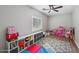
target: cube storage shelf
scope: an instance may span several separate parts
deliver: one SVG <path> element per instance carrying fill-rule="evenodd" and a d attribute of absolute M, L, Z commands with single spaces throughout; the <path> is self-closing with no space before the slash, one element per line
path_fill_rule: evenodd
<path fill-rule="evenodd" d="M 17 38 L 17 40 L 14 40 L 10 42 L 7 42 L 8 46 L 8 53 L 20 53 L 21 52 L 25 49 L 38 41 L 44 36 L 43 31 L 41 31 L 27 35 L 23 36 Z M 19 45 L 20 45 L 20 46 L 19 47 Z"/>

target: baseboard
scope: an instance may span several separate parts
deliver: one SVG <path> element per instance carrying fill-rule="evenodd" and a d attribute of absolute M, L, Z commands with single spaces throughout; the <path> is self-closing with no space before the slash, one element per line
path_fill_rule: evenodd
<path fill-rule="evenodd" d="M 0 53 L 8 53 L 8 50 L 0 50 Z"/>

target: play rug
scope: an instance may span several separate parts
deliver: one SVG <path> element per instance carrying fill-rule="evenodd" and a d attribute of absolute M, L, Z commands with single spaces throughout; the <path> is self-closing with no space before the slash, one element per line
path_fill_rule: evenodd
<path fill-rule="evenodd" d="M 72 47 L 70 42 L 69 41 L 64 39 L 65 38 L 60 39 L 60 40 L 54 37 L 50 36 L 51 37 L 47 37 L 42 40 L 41 39 L 38 43 L 42 46 L 43 46 L 49 50 L 50 48 L 52 50 L 51 54 L 52 52 L 61 53 L 69 53 L 76 52 L 75 49 L 75 47 Z"/>
<path fill-rule="evenodd" d="M 45 47 L 49 54 L 50 53 L 56 53 L 56 52 L 53 47 L 52 47 L 47 43 L 42 43 L 41 46 Z"/>

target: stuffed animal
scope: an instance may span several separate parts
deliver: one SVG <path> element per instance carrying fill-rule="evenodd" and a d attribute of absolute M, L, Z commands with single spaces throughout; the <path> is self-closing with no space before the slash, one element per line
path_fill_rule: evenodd
<path fill-rule="evenodd" d="M 73 38 L 72 34 L 74 34 L 70 31 L 72 30 L 66 30 L 65 35 L 66 38 L 72 39 Z"/>

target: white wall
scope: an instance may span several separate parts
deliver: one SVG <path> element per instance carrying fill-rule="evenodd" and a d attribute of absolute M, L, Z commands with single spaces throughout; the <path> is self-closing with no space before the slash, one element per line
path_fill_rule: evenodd
<path fill-rule="evenodd" d="M 54 28 L 60 26 L 71 27 L 72 25 L 72 15 L 70 14 L 62 14 L 62 15 L 50 16 L 48 19 L 49 23 L 48 21 L 48 25 L 49 29 Z"/>
<path fill-rule="evenodd" d="M 73 25 L 75 29 L 75 42 L 77 45 L 79 49 L 79 6 L 77 6 L 77 7 L 74 11 L 72 15 L 73 19 Z"/>
<path fill-rule="evenodd" d="M 5 30 L 8 25 L 15 25 L 16 28 L 20 35 L 22 35 L 32 33 L 32 16 L 37 16 L 41 18 L 42 18 L 43 24 L 43 29 L 41 30 L 45 30 L 47 27 L 47 17 L 48 16 L 44 15 L 38 11 L 27 6 L 9 6 L 5 5 L 7 6 L 0 6 L 0 50 L 3 50 L 5 47 L 5 43 L 4 45 L 5 41 Z"/>

